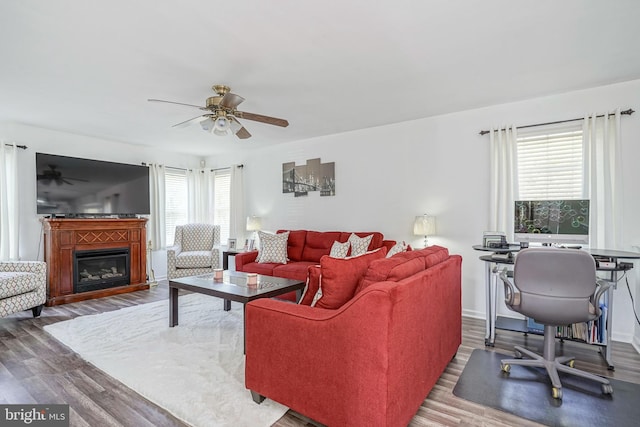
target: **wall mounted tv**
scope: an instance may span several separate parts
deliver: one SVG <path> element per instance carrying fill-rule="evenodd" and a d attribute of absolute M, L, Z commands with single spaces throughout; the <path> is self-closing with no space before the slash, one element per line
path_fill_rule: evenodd
<path fill-rule="evenodd" d="M 589 243 L 589 233 L 590 205 L 589 200 L 537 200 L 535 201 L 516 201 L 514 215 L 514 239 L 519 242 L 532 242 L 552 244 Z"/>
<path fill-rule="evenodd" d="M 148 166 L 126 164 L 41 153 L 36 153 L 37 214 L 68 216 L 66 217 L 132 216 L 150 213 L 149 170 Z"/>

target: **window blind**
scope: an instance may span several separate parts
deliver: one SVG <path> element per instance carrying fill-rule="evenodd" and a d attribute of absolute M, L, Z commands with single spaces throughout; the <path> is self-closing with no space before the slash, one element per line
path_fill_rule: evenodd
<path fill-rule="evenodd" d="M 584 160 L 582 138 L 582 122 L 553 128 L 539 129 L 519 133 L 517 140 L 517 160 L 519 193 L 516 197 L 521 200 L 560 199 L 579 199 L 583 197 L 583 183 L 584 177 L 583 164 Z"/>
<path fill-rule="evenodd" d="M 165 168 L 165 191 L 166 195 L 165 206 L 166 240 L 168 247 L 174 244 L 175 225 L 183 225 L 187 223 L 188 216 L 187 215 L 188 203 L 187 196 L 188 192 L 186 171 L 181 169 Z"/>

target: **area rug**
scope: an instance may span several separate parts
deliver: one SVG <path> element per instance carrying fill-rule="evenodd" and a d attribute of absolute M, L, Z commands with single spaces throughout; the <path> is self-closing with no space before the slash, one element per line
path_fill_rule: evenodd
<path fill-rule="evenodd" d="M 611 396 L 601 394 L 600 385 L 592 381 L 560 373 L 560 378 L 563 385 L 563 400 L 557 400 L 551 397 L 551 386 L 544 370 L 530 367 L 512 366 L 509 374 L 502 373 L 499 360 L 513 356 L 476 349 L 472 353 L 453 391 L 454 395 L 464 399 L 510 413 L 548 426 L 592 426 L 596 427 L 609 426 L 637 426 L 640 419 L 640 385 L 611 379 L 614 392 Z"/>
<path fill-rule="evenodd" d="M 84 316 L 45 326 L 45 330 L 89 362 L 187 423 L 197 427 L 224 426 L 270 426 L 286 413 L 287 408 L 268 399 L 257 405 L 244 385 L 243 314 L 242 305 L 234 303 L 231 311 L 224 312 L 222 299 L 196 294 L 190 294 L 179 297 L 179 325 L 169 329 L 169 315 L 168 300 L 141 305 L 95 315 Z"/>

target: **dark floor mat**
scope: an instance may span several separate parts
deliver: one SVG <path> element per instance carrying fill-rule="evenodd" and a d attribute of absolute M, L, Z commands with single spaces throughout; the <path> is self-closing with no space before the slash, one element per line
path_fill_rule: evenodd
<path fill-rule="evenodd" d="M 563 400 L 556 400 L 551 395 L 551 384 L 544 369 L 519 366 L 512 366 L 509 374 L 502 373 L 499 361 L 513 356 L 476 349 L 471 355 L 453 391 L 454 395 L 467 400 L 503 411 L 550 426 L 592 426 L 596 427 L 611 426 L 640 426 L 640 385 L 612 379 L 611 383 L 614 391 L 612 395 L 602 395 L 600 383 L 561 373 L 560 378 L 563 385 Z"/>

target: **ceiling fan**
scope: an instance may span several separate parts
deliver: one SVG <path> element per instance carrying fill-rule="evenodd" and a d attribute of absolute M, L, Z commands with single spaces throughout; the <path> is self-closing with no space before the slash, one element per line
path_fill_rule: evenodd
<path fill-rule="evenodd" d="M 160 102 L 194 107 L 207 112 L 207 113 L 189 120 L 173 125 L 173 127 L 180 128 L 186 127 L 198 122 L 205 131 L 212 132 L 218 135 L 227 135 L 229 131 L 233 132 L 239 139 L 246 139 L 251 137 L 251 135 L 238 119 L 245 119 L 259 122 L 282 127 L 287 127 L 289 124 L 287 120 L 237 110 L 238 105 L 244 101 L 244 97 L 231 93 L 229 87 L 225 85 L 214 85 L 212 88 L 216 95 L 208 98 L 204 107 L 190 104 L 156 99 L 147 99 L 151 102 Z"/>
<path fill-rule="evenodd" d="M 65 184 L 70 185 L 74 185 L 70 180 L 82 182 L 89 182 L 85 179 L 76 178 L 68 177 L 63 177 L 61 172 L 58 170 L 56 165 L 49 164 L 47 169 L 43 170 L 41 174 L 37 174 L 37 181 L 44 181 L 44 184 L 48 185 L 54 182 L 59 186 Z"/>

